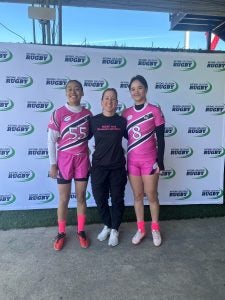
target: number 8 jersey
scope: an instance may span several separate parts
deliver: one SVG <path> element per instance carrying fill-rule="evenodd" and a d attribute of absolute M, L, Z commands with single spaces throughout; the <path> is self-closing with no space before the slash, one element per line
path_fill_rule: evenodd
<path fill-rule="evenodd" d="M 165 120 L 162 112 L 160 108 L 152 104 L 146 103 L 142 109 L 136 110 L 134 106 L 127 109 L 122 114 L 125 119 L 126 117 L 127 123 L 128 143 L 128 147 L 127 152 L 129 159 L 134 160 L 138 160 L 141 158 L 152 156 L 157 156 L 157 142 L 155 134 L 155 128 L 165 123 Z"/>

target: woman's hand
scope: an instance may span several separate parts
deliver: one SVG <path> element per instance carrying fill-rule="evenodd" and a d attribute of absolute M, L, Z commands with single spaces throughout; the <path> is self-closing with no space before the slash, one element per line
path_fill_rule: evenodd
<path fill-rule="evenodd" d="M 54 179 L 58 178 L 57 177 L 58 172 L 58 168 L 56 164 L 52 164 L 54 165 L 51 165 L 49 173 L 49 177 L 53 178 Z"/>

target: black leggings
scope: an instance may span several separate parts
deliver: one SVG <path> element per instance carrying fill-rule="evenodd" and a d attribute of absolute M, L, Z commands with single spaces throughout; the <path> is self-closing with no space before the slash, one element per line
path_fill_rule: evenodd
<path fill-rule="evenodd" d="M 124 194 L 125 188 L 127 181 L 127 177 L 125 167 L 117 169 L 106 169 L 99 167 L 92 167 L 91 172 L 91 181 L 92 191 L 97 207 L 99 213 L 103 223 L 110 228 L 118 230 L 121 223 L 124 211 Z M 111 211 L 108 203 L 109 195 L 111 198 Z"/>

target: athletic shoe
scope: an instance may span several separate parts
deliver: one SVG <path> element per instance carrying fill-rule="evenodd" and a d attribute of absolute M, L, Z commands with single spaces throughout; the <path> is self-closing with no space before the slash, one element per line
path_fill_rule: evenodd
<path fill-rule="evenodd" d="M 156 230 L 152 230 L 153 244 L 156 246 L 160 246 L 162 242 L 162 240 L 161 236 L 160 231 Z"/>
<path fill-rule="evenodd" d="M 143 231 L 142 233 L 141 230 L 138 230 L 132 239 L 132 243 L 135 245 L 139 244 L 145 236 L 146 235 Z"/>
<path fill-rule="evenodd" d="M 85 231 L 81 231 L 77 233 L 78 238 L 80 243 L 81 248 L 88 248 L 89 246 L 89 242 L 86 236 L 86 235 Z"/>
<path fill-rule="evenodd" d="M 55 239 L 54 244 L 54 249 L 57 251 L 63 250 L 62 249 L 65 243 L 65 239 L 66 235 L 65 233 L 58 233 Z"/>
<path fill-rule="evenodd" d="M 110 234 L 111 230 L 108 226 L 105 225 L 102 230 L 98 235 L 97 238 L 99 241 L 103 241 L 107 239 Z"/>
<path fill-rule="evenodd" d="M 108 245 L 113 247 L 117 245 L 118 245 L 119 241 L 118 242 L 119 232 L 117 230 L 113 229 L 112 228 L 110 235 L 108 243 Z"/>

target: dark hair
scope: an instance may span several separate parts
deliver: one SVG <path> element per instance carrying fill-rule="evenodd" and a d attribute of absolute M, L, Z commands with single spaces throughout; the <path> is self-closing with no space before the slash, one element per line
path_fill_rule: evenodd
<path fill-rule="evenodd" d="M 102 94 L 102 98 L 101 99 L 102 101 L 106 92 L 111 91 L 115 93 L 116 97 L 117 100 L 118 98 L 117 90 L 114 88 L 107 88 L 107 90 L 106 88 Z"/>
<path fill-rule="evenodd" d="M 82 82 L 78 82 L 80 81 L 73 79 L 75 80 L 69 80 L 66 84 L 65 89 L 67 89 L 68 85 L 69 84 L 73 82 L 74 83 L 78 84 L 80 88 L 82 91 L 83 93 L 83 87 L 81 83 Z"/>
<path fill-rule="evenodd" d="M 131 78 L 128 88 L 129 86 L 129 91 L 131 88 L 131 86 L 133 82 L 137 80 L 142 83 L 142 85 L 146 88 L 144 89 L 148 90 L 148 85 L 146 80 L 143 76 L 139 75 L 137 75 Z"/>

